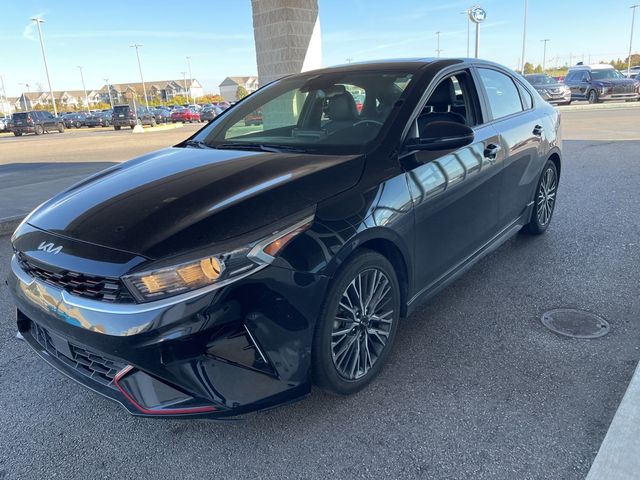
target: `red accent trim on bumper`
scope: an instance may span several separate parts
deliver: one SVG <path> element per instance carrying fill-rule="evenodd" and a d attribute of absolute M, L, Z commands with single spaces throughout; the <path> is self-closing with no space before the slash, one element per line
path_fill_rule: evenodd
<path fill-rule="evenodd" d="M 217 409 L 213 406 L 206 406 L 177 409 L 147 409 L 143 407 L 127 392 L 119 385 L 119 380 L 128 374 L 134 367 L 132 365 L 128 365 L 117 373 L 114 379 L 114 383 L 118 389 L 127 399 L 130 402 L 141 412 L 145 414 L 156 415 L 168 415 L 191 414 L 211 412 Z"/>

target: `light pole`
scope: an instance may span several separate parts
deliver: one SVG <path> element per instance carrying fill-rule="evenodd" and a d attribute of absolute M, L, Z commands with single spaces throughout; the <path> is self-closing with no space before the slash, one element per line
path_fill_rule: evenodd
<path fill-rule="evenodd" d="M 0 84 L 2 91 L 2 107 L 3 113 L 6 117 L 6 109 L 5 107 L 8 103 L 5 87 L 4 80 L 4 75 L 0 75 Z M 11 113 L 11 108 L 9 104 L 9 113 Z"/>
<path fill-rule="evenodd" d="M 83 67 L 81 66 L 77 66 L 80 72 L 83 89 L 84 90 L 85 100 L 86 107 L 88 112 L 90 111 L 89 106 L 89 102 L 87 93 L 84 80 L 83 73 Z"/>
<path fill-rule="evenodd" d="M 436 51 L 438 59 L 439 58 L 442 51 L 442 50 L 440 47 L 440 36 L 441 32 L 439 31 L 436 32 L 437 40 L 437 46 Z"/>
<path fill-rule="evenodd" d="M 47 79 L 50 93 L 52 102 L 54 115 L 57 116 L 57 110 L 54 96 L 51 84 L 49 72 L 47 62 L 45 49 L 41 25 L 45 21 L 37 17 L 32 17 L 31 20 L 36 23 L 38 30 L 41 47 Z"/>
<path fill-rule="evenodd" d="M 547 43 L 551 40 L 549 39 L 542 39 L 541 42 L 543 42 L 544 45 L 543 50 L 543 58 L 542 67 L 543 73 L 545 72 L 546 64 L 546 55 Z"/>
<path fill-rule="evenodd" d="M 188 66 L 189 77 L 190 81 L 189 83 L 188 98 L 191 97 L 192 102 L 195 104 L 195 98 L 192 94 L 191 89 L 193 82 L 193 78 L 191 68 L 190 56 L 187 56 L 186 58 Z"/>
<path fill-rule="evenodd" d="M 631 63 L 631 59 L 633 40 L 634 28 L 635 16 L 635 12 L 636 8 L 640 7 L 640 4 L 635 4 L 630 7 L 632 10 L 632 17 L 631 30 L 629 48 L 628 62 L 627 77 L 630 73 Z"/>
<path fill-rule="evenodd" d="M 525 74 L 524 70 L 525 60 L 526 36 L 527 22 L 528 4 L 528 0 L 524 0 L 524 12 L 523 35 L 522 45 L 521 64 L 521 74 L 523 75 Z"/>
<path fill-rule="evenodd" d="M 111 91 L 108 78 L 104 78 L 105 83 L 107 88 L 111 109 L 113 109 L 113 101 L 111 93 Z"/>
<path fill-rule="evenodd" d="M 470 26 L 471 22 L 469 18 L 469 10 L 467 10 L 459 13 L 465 15 L 467 19 L 467 45 L 466 56 L 469 57 L 470 55 Z"/>
<path fill-rule="evenodd" d="M 23 111 L 26 111 L 27 109 L 25 93 L 25 89 L 23 88 L 21 88 L 21 94 L 23 102 Z M 18 85 L 26 87 L 27 91 L 29 90 L 29 84 L 27 83 L 19 83 Z"/>
<path fill-rule="evenodd" d="M 189 95 L 187 90 L 186 77 L 186 73 L 188 72 L 182 71 L 181 73 L 183 76 L 183 86 L 185 91 L 187 95 L 187 99 L 189 102 Z"/>
<path fill-rule="evenodd" d="M 139 69 L 143 91 L 145 102 L 146 107 L 149 108 L 146 90 L 146 87 L 144 81 L 141 65 L 139 53 L 139 48 L 143 46 L 142 44 L 133 44 L 129 47 L 135 48 Z"/>

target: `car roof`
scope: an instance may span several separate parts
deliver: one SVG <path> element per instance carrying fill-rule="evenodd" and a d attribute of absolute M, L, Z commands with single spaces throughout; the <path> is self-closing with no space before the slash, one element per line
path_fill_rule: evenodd
<path fill-rule="evenodd" d="M 611 65 L 607 64 L 593 64 L 591 65 L 576 65 L 569 68 L 569 71 L 574 70 L 611 70 L 615 68 Z"/>

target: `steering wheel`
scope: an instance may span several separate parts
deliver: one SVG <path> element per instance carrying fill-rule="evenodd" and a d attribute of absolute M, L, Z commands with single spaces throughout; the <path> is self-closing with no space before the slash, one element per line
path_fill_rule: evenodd
<path fill-rule="evenodd" d="M 355 122 L 352 126 L 354 126 L 353 127 L 369 123 L 381 126 L 383 126 L 383 122 L 371 119 L 366 119 Z"/>

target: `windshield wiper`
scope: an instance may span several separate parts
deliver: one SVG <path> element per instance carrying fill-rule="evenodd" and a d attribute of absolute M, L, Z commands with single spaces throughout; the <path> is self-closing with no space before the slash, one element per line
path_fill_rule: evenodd
<path fill-rule="evenodd" d="M 230 143 L 223 143 L 215 146 L 214 148 L 221 149 L 227 149 L 250 150 L 270 152 L 281 153 L 304 153 L 305 149 L 287 146 L 277 146 L 262 144 L 238 142 L 232 142 Z"/>
<path fill-rule="evenodd" d="M 192 140 L 188 140 L 185 142 L 185 146 L 193 147 L 198 148 L 206 148 L 210 149 L 213 148 L 213 147 L 203 141 L 191 139 Z"/>

